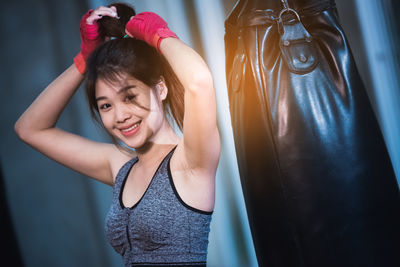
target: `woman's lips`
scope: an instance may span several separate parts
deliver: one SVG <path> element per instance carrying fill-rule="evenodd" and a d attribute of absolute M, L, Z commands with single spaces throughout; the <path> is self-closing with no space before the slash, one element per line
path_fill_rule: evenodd
<path fill-rule="evenodd" d="M 126 128 L 120 129 L 121 133 L 125 136 L 130 136 L 134 134 L 139 130 L 141 121 L 140 121 L 136 123 L 131 126 L 130 126 Z"/>

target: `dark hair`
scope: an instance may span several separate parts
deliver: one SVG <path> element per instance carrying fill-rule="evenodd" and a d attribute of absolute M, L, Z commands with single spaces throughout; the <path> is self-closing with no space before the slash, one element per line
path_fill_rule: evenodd
<path fill-rule="evenodd" d="M 96 80 L 101 79 L 111 82 L 117 82 L 120 76 L 126 74 L 142 82 L 153 89 L 163 77 L 168 88 L 168 92 L 166 100 L 164 100 L 164 108 L 165 114 L 169 115 L 167 119 L 173 119 L 178 127 L 182 130 L 183 123 L 184 103 L 184 89 L 182 85 L 164 56 L 157 52 L 157 50 L 144 42 L 134 38 L 122 38 L 125 34 L 125 25 L 134 12 L 133 8 L 125 4 L 112 4 L 109 6 L 116 6 L 120 19 L 105 17 L 98 21 L 101 34 L 105 37 L 115 37 L 99 46 L 90 56 L 87 62 L 86 83 L 86 93 L 92 115 L 99 123 L 98 108 L 95 95 Z M 113 138 L 113 142 L 117 141 Z"/>
<path fill-rule="evenodd" d="M 105 16 L 98 21 L 99 25 L 99 29 L 100 37 L 104 38 L 107 37 L 123 37 L 125 34 L 125 24 L 129 21 L 131 17 L 136 15 L 134 8 L 125 3 L 114 3 L 107 6 L 109 7 L 114 6 L 117 10 L 118 18 L 116 18 Z"/>

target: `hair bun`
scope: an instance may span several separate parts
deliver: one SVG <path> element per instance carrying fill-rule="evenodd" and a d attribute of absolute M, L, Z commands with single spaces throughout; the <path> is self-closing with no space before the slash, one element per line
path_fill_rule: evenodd
<path fill-rule="evenodd" d="M 129 21 L 131 17 L 137 15 L 133 7 L 125 3 L 114 3 L 107 6 L 109 7 L 113 6 L 116 7 L 119 18 L 116 18 L 105 16 L 102 19 L 98 20 L 99 28 L 99 33 L 102 38 L 107 37 L 117 37 L 122 38 L 125 34 L 125 24 Z"/>

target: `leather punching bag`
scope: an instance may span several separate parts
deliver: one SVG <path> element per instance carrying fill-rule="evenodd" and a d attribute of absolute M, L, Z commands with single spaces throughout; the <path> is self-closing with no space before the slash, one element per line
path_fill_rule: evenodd
<path fill-rule="evenodd" d="M 343 31 L 339 23 L 334 0 L 246 0 L 239 0 L 225 22 L 226 32 L 225 36 L 227 80 L 233 130 L 241 180 L 251 229 L 259 266 L 325 266 L 400 266 L 400 200 L 399 189 L 381 133 Z"/>

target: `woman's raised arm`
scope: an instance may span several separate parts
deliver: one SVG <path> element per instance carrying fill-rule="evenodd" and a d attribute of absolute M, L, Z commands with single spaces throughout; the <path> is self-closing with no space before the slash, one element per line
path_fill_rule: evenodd
<path fill-rule="evenodd" d="M 185 106 L 183 128 L 183 137 L 184 151 L 187 162 L 192 168 L 215 173 L 218 163 L 220 151 L 220 144 L 219 135 L 216 118 L 216 98 L 214 89 L 212 76 L 208 67 L 198 53 L 177 38 L 175 34 L 169 30 L 165 21 L 160 17 L 154 13 L 148 12 L 144 12 L 137 15 L 128 22 L 126 30 L 129 35 L 145 41 L 159 50 L 165 57 L 182 84 L 185 90 L 184 96 Z"/>
<path fill-rule="evenodd" d="M 98 143 L 68 132 L 62 130 L 55 127 L 57 121 L 63 110 L 79 86 L 82 81 L 83 77 L 73 64 L 45 89 L 22 115 L 15 124 L 15 130 L 17 134 L 23 141 L 50 158 L 70 168 L 107 184 L 113 184 L 108 158 L 104 155 L 109 155 L 113 149 L 113 145 Z"/>
<path fill-rule="evenodd" d="M 178 39 L 174 38 L 167 38 L 161 42 L 160 50 L 167 59 L 172 68 L 181 82 L 185 89 L 184 102 L 185 100 L 185 107 L 183 129 L 183 138 L 186 155 L 188 161 L 198 167 L 205 168 L 212 166 L 216 169 L 220 151 L 220 143 L 216 117 L 216 99 L 212 76 L 204 60 L 191 48 Z"/>
<path fill-rule="evenodd" d="M 94 142 L 79 136 L 59 129 L 55 127 L 58 119 L 67 104 L 82 82 L 84 77 L 78 69 L 76 65 L 72 65 L 56 79 L 42 92 L 22 115 L 15 124 L 15 131 L 22 140 L 47 156 L 64 165 L 70 168 L 107 184 L 113 185 L 113 177 L 109 159 L 111 155 L 117 155 L 113 160 L 118 160 L 118 155 L 123 154 L 113 145 Z M 93 12 L 85 15 L 83 19 L 89 18 L 98 14 Z M 79 55 L 82 58 L 83 49 Z M 99 12 L 109 12 L 103 10 Z"/>

